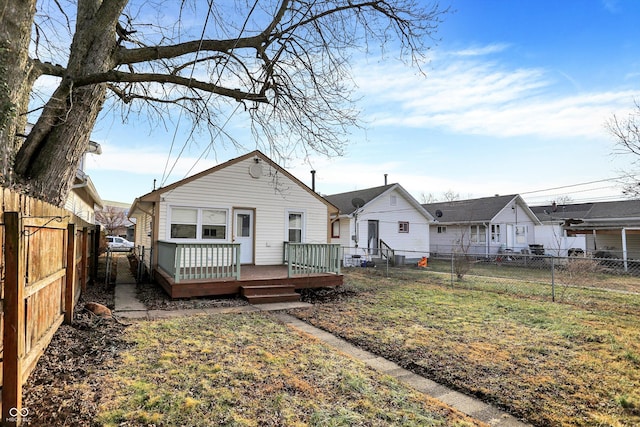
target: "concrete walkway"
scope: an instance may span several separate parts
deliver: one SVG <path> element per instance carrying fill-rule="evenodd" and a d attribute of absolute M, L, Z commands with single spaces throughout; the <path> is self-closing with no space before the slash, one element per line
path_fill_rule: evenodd
<path fill-rule="evenodd" d="M 148 310 L 136 297 L 136 282 L 130 271 L 127 257 L 119 256 L 114 258 L 117 262 L 117 276 L 115 290 L 115 305 L 114 314 L 121 318 L 149 320 L 172 318 L 194 315 L 207 315 L 223 313 L 235 313 L 265 311 L 273 311 L 275 318 L 292 328 L 310 335 L 346 354 L 353 358 L 360 360 L 372 368 L 384 374 L 389 375 L 419 391 L 439 400 L 476 419 L 497 427 L 525 427 L 531 425 L 519 421 L 512 416 L 486 403 L 450 389 L 435 382 L 406 370 L 393 362 L 357 347 L 346 341 L 283 312 L 283 310 L 312 306 L 311 304 L 300 302 L 264 304 L 234 307 L 175 310 Z"/>

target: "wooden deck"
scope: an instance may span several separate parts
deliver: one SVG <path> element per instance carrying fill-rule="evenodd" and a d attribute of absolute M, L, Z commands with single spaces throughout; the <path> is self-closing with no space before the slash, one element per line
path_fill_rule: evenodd
<path fill-rule="evenodd" d="M 182 280 L 176 284 L 174 279 L 161 269 L 155 270 L 155 278 L 171 298 L 186 298 L 193 297 L 240 294 L 241 288 L 260 287 L 266 287 L 270 285 L 283 285 L 292 286 L 296 290 L 308 288 L 333 287 L 343 284 L 343 278 L 342 274 L 324 273 L 318 273 L 299 275 L 287 277 L 288 271 L 286 265 L 275 265 L 265 266 L 241 265 L 240 281 L 233 278 L 205 279 Z"/>

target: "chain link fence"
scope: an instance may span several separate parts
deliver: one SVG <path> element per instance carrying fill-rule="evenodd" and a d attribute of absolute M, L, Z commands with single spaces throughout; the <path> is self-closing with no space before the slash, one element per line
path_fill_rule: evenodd
<path fill-rule="evenodd" d="M 558 256 L 506 251 L 488 256 L 451 252 L 431 253 L 424 266 L 420 266 L 423 255 L 418 252 L 394 250 L 393 254 L 365 251 L 359 254 L 352 248 L 343 248 L 343 265 L 346 273 L 355 268 L 358 272 L 374 276 L 410 280 L 436 279 L 441 284 L 452 287 L 487 290 L 519 294 L 534 295 L 553 300 L 567 298 L 567 291 L 572 288 L 597 288 L 629 292 L 640 292 L 640 261 L 617 257 L 614 251 L 603 251 L 592 253 L 575 250 L 571 256 Z"/>

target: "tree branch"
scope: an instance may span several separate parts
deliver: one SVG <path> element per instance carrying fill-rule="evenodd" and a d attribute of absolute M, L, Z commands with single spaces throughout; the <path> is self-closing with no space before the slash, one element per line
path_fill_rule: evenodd
<path fill-rule="evenodd" d="M 214 84 L 174 75 L 147 73 L 128 73 L 120 71 L 112 70 L 107 72 L 80 77 L 74 79 L 74 86 L 77 87 L 102 83 L 113 82 L 120 82 L 139 83 L 154 82 L 163 84 L 167 83 L 205 91 L 237 100 L 237 101 L 246 100 L 263 103 L 268 103 L 268 99 L 262 94 L 258 94 L 246 92 L 236 89 L 230 89 Z"/>

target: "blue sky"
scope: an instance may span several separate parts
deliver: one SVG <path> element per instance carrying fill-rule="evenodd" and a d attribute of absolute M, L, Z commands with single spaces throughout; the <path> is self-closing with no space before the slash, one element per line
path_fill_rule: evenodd
<path fill-rule="evenodd" d="M 615 155 L 614 141 L 603 125 L 614 113 L 622 117 L 632 111 L 634 100 L 640 100 L 640 2 L 633 0 L 450 0 L 454 13 L 447 15 L 437 34 L 442 40 L 433 47 L 425 69 L 427 78 L 392 60 L 381 62 L 378 57 L 353 64 L 364 128 L 353 130 L 344 158 L 293 159 L 281 165 L 310 186 L 312 168 L 316 170 L 316 189 L 325 195 L 382 185 L 386 173 L 390 182 L 398 182 L 419 200 L 429 192 L 439 199 L 448 190 L 464 198 L 519 193 L 532 205 L 548 203 L 562 196 L 570 196 L 574 202 L 623 199 L 614 179 L 633 168 L 631 155 Z M 178 148 L 184 143 L 181 130 L 174 136 L 176 122 L 149 127 L 142 118 L 130 117 L 128 123 L 120 124 L 120 118 L 104 114 L 91 137 L 103 146 L 103 155 L 89 156 L 87 170 L 103 199 L 130 203 L 153 188 L 153 179 L 162 180 L 167 163 L 170 170 L 174 158 L 167 161 L 172 140 Z M 188 146 L 165 181 L 166 185 L 247 152 L 219 146 L 215 152 L 197 161 L 209 141 L 203 137 L 202 143 Z M 255 148 L 245 129 L 236 124 L 227 130 L 246 140 L 247 151 Z"/>

